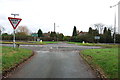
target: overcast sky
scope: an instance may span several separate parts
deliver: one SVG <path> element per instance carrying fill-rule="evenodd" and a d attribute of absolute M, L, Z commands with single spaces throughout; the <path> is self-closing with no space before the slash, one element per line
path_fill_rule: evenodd
<path fill-rule="evenodd" d="M 108 25 L 114 25 L 114 13 L 116 9 L 117 11 L 117 7 L 115 8 L 110 8 L 109 6 L 117 4 L 119 0 L 0 0 L 0 25 L 2 25 L 5 29 L 4 33 L 5 32 L 12 33 L 13 31 L 13 29 L 9 21 L 8 22 L 8 17 L 14 17 L 10 14 L 13 13 L 17 13 L 20 15 L 15 17 L 23 18 L 19 26 L 23 25 L 27 26 L 30 31 L 33 32 L 37 32 L 40 27 L 44 33 L 46 32 L 55 30 L 54 29 L 54 21 L 56 24 L 56 32 L 62 33 L 65 35 L 72 35 L 73 27 L 76 26 L 78 30 L 83 31 L 88 31 L 88 28 L 94 24 L 97 23 L 102 23 Z"/>

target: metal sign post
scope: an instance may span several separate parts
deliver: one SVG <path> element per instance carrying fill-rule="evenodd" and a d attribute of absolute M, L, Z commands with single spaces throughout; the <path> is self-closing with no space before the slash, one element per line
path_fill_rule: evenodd
<path fill-rule="evenodd" d="M 15 48 L 16 47 L 15 44 L 15 30 L 22 19 L 18 18 L 17 17 L 16 19 L 14 14 L 14 18 L 10 17 L 8 17 L 9 20 L 13 28 L 13 47 Z"/>
<path fill-rule="evenodd" d="M 13 37 L 13 46 L 15 49 L 15 30 L 14 28 Z"/>

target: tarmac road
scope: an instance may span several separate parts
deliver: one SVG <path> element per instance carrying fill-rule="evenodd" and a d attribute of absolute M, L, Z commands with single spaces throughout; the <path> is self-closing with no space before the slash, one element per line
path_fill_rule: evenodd
<path fill-rule="evenodd" d="M 91 69 L 83 60 L 80 56 L 79 53 L 80 50 L 92 48 L 99 48 L 101 47 L 84 46 L 79 46 L 72 44 L 63 43 L 59 43 L 57 44 L 40 45 L 21 45 L 21 48 L 28 48 L 34 50 L 36 52 L 34 57 L 33 57 L 28 61 L 24 64 L 23 64 L 14 71 L 13 71 L 9 77 L 10 78 L 96 78 L 96 76 L 94 72 Z"/>

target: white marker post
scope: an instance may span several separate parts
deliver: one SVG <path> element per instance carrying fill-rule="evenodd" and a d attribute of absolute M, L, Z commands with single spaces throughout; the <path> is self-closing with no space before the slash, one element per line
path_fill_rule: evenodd
<path fill-rule="evenodd" d="M 13 35 L 13 46 L 15 49 L 15 30 L 18 25 L 22 19 L 18 18 L 16 18 L 8 17 L 9 20 L 14 30 Z M 14 15 L 14 17 L 15 17 L 15 16 Z"/>

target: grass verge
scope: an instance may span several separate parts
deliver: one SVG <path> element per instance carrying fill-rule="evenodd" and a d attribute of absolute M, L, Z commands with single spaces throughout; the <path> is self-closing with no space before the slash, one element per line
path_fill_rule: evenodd
<path fill-rule="evenodd" d="M 81 53 L 83 56 L 87 61 L 87 62 L 95 68 L 97 69 L 104 75 L 108 78 L 118 78 L 118 49 L 120 49 L 120 48 L 107 48 L 105 49 L 89 49 L 81 51 Z"/>
<path fill-rule="evenodd" d="M 34 45 L 41 45 L 50 44 L 59 43 L 56 41 L 46 41 L 40 42 L 34 41 L 31 41 L 27 42 L 14 42 L 17 44 L 21 44 Z M 13 42 L 9 42 L 4 41 L 0 42 L 0 43 L 5 44 L 13 44 Z"/>
<path fill-rule="evenodd" d="M 20 44 L 33 45 L 44 45 L 46 43 L 36 42 L 15 42 L 16 44 Z M 13 42 L 9 42 L 4 41 L 0 42 L 0 43 L 5 44 L 13 44 Z"/>
<path fill-rule="evenodd" d="M 2 67 L 0 67 L 1 70 L 2 68 L 2 72 L 8 71 L 9 70 L 17 65 L 22 62 L 26 59 L 30 57 L 33 53 L 32 50 L 25 49 L 19 48 L 15 48 L 15 49 L 11 47 L 5 47 L 4 45 L 4 47 L 0 46 L 1 47 L 2 47 Z"/>
<path fill-rule="evenodd" d="M 59 41 L 44 41 L 45 44 L 50 44 L 59 43 Z"/>
<path fill-rule="evenodd" d="M 66 43 L 72 44 L 76 44 L 82 46 L 100 46 L 104 48 L 114 48 L 119 46 L 116 44 L 107 44 L 95 43 L 85 43 L 73 42 L 68 42 Z"/>
<path fill-rule="evenodd" d="M 76 44 L 82 46 L 100 46 L 103 48 L 101 49 L 88 49 L 80 51 L 81 56 L 88 62 L 88 65 L 89 63 L 91 67 L 92 65 L 92 69 L 93 67 L 95 71 L 96 70 L 100 72 L 100 75 L 103 75 L 108 78 L 116 78 L 120 77 L 118 75 L 119 71 L 118 73 L 119 70 L 117 69 L 119 69 L 118 66 L 119 63 L 117 62 L 119 61 L 118 56 L 118 50 L 120 50 L 120 46 L 116 44 L 102 44 L 98 43 L 100 44 L 92 43 L 87 43 L 71 42 L 67 42 L 70 44 Z"/>

